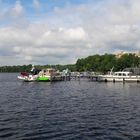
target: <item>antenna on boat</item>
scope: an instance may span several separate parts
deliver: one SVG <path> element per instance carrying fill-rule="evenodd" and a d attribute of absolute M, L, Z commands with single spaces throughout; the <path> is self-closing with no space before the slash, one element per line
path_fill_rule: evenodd
<path fill-rule="evenodd" d="M 33 64 L 31 70 L 32 71 L 34 71 L 35 68 Z"/>
<path fill-rule="evenodd" d="M 113 66 L 110 71 L 110 76 L 112 74 L 114 67 L 115 66 Z"/>

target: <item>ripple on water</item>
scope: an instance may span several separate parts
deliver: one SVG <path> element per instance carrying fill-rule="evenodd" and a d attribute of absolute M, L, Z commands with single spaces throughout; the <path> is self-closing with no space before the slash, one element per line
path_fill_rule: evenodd
<path fill-rule="evenodd" d="M 78 81 L 74 81 L 49 83 L 39 83 L 35 82 L 27 83 L 21 82 L 15 79 L 17 74 L 13 74 L 6 76 L 6 74 L 0 75 L 1 78 L 0 85 L 0 139 L 13 140 L 17 139 L 20 140 L 47 140 L 51 139 L 54 140 L 70 139 L 73 140 L 117 140 L 140 140 L 140 134 L 139 136 L 140 129 L 139 125 L 140 121 L 140 109 L 139 111 L 140 103 L 139 84 L 127 83 L 129 84 L 114 83 L 103 83 L 91 82 L 84 80 Z"/>

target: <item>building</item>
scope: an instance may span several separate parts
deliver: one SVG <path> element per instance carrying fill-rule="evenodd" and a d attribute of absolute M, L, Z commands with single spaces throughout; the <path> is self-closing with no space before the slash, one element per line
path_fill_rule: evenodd
<path fill-rule="evenodd" d="M 139 51 L 135 53 L 135 57 L 136 56 L 140 57 L 140 51 Z"/>
<path fill-rule="evenodd" d="M 140 57 L 140 51 L 129 53 L 131 52 L 122 52 L 124 51 L 117 53 L 115 54 L 116 58 L 120 58 L 125 54 L 134 54 L 136 56 Z"/>

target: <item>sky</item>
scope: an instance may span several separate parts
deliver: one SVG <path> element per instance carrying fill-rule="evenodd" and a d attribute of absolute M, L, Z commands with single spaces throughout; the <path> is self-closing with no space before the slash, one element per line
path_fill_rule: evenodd
<path fill-rule="evenodd" d="M 0 66 L 7 65 L 17 65 L 38 64 L 42 65 L 47 64 L 75 64 L 78 58 L 84 58 L 90 55 L 99 54 L 111 53 L 115 53 L 123 51 L 128 52 L 133 52 L 140 51 L 140 0 L 0 0 Z"/>

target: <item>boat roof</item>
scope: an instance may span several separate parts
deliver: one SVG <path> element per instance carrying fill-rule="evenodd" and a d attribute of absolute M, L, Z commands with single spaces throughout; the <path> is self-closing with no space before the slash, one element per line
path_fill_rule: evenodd
<path fill-rule="evenodd" d="M 117 73 L 123 73 L 128 74 L 133 72 L 124 71 L 120 71 L 118 72 L 114 72 Z"/>
<path fill-rule="evenodd" d="M 43 68 L 45 69 L 41 69 L 44 70 L 57 70 L 53 68 Z"/>

